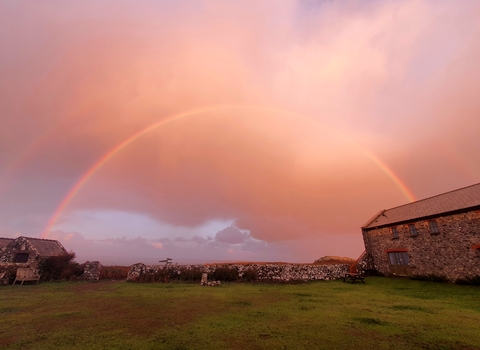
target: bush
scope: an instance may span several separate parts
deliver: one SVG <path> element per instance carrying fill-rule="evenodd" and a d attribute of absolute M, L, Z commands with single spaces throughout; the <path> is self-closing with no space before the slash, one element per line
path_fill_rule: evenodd
<path fill-rule="evenodd" d="M 122 266 L 102 266 L 101 268 L 100 275 L 99 279 L 103 280 L 104 279 L 126 279 L 128 273 L 130 269 L 130 267 Z"/>
<path fill-rule="evenodd" d="M 5 283 L 6 284 L 12 284 L 15 280 L 16 276 L 17 266 L 3 266 L 5 267 L 0 267 L 0 276 L 2 276 L 2 278 L 0 281 L 0 285 Z"/>
<path fill-rule="evenodd" d="M 140 274 L 137 279 L 136 282 L 157 282 L 168 283 L 168 282 L 170 278 L 170 274 L 168 270 L 164 269 L 159 269 L 158 271 L 154 272 L 151 271 L 143 273 Z"/>
<path fill-rule="evenodd" d="M 83 273 L 83 267 L 72 259 L 76 258 L 75 257 L 75 253 L 71 252 L 64 255 L 50 257 L 42 261 L 39 266 L 39 270 L 41 275 L 41 279 L 45 281 L 58 280 L 73 280 L 79 278 Z"/>
<path fill-rule="evenodd" d="M 60 279 L 65 280 L 75 280 L 79 278 L 83 274 L 84 270 L 83 266 L 82 266 L 76 262 L 72 261 L 70 261 L 63 269 L 60 275 Z"/>
<path fill-rule="evenodd" d="M 171 274 L 172 278 L 177 279 L 181 281 L 190 281 L 199 282 L 201 279 L 203 271 L 199 267 L 195 267 L 191 268 L 182 267 L 177 271 L 179 272 L 176 272 L 172 270 Z"/>
<path fill-rule="evenodd" d="M 247 282 L 256 281 L 258 277 L 257 275 L 257 272 L 252 268 L 248 268 L 243 272 L 242 279 Z"/>
<path fill-rule="evenodd" d="M 233 281 L 235 281 L 239 279 L 239 275 L 238 271 L 234 268 L 231 268 L 227 266 L 223 266 L 225 267 L 220 267 L 216 268 L 214 272 L 212 274 L 212 280 L 218 280 L 226 282 Z"/>

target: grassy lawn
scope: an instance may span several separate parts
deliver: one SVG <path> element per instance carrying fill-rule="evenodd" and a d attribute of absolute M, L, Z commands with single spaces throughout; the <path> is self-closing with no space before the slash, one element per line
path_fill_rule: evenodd
<path fill-rule="evenodd" d="M 108 281 L 96 283 L 45 283 L 37 285 L 0 287 L 0 348 L 11 349 L 280 349 L 480 349 L 480 288 L 476 287 L 407 280 L 369 277 L 365 284 L 336 281 L 286 285 L 276 284 L 225 284 L 219 287 L 202 287 L 192 284 L 136 284 L 119 281 Z"/>

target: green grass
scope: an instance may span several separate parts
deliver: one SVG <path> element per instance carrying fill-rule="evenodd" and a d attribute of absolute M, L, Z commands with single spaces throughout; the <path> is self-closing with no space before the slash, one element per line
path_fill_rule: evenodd
<path fill-rule="evenodd" d="M 480 289 L 476 287 L 407 280 L 369 277 L 365 284 L 336 281 L 299 284 L 225 284 L 219 287 L 202 287 L 192 284 L 136 284 L 123 282 L 75 283 L 45 283 L 37 285 L 0 287 L 0 348 L 13 349 L 298 349 L 480 349 Z"/>

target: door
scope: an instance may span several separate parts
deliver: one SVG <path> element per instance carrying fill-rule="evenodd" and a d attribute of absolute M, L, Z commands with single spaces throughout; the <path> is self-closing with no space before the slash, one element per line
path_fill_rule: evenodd
<path fill-rule="evenodd" d="M 390 266 L 390 270 L 393 275 L 400 276 L 409 276 L 411 275 L 411 271 L 409 265 L 409 258 L 407 253 L 405 252 L 389 252 L 388 254 Z"/>

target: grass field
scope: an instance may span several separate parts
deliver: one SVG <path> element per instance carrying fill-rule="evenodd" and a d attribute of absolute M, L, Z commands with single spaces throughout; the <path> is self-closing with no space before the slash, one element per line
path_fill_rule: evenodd
<path fill-rule="evenodd" d="M 225 284 L 219 287 L 202 287 L 192 284 L 137 284 L 120 281 L 108 281 L 96 283 L 44 283 L 37 285 L 0 287 L 0 348 L 11 349 L 480 349 L 480 288 L 476 287 L 407 280 L 369 277 L 365 284 L 336 281 L 299 284 Z"/>

